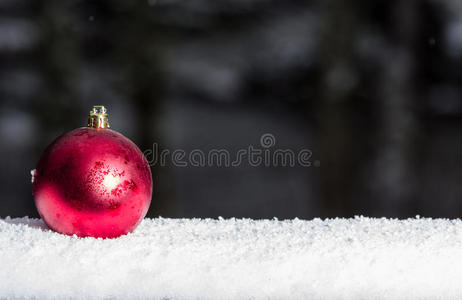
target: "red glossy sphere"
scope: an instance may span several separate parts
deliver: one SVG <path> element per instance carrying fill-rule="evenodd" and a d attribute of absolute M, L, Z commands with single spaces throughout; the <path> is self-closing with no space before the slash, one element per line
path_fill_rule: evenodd
<path fill-rule="evenodd" d="M 149 165 L 143 154 L 135 144 L 121 134 L 109 129 L 79 128 L 58 137 L 45 151 L 38 162 L 33 181 L 33 191 L 36 206 L 40 215 L 48 226 L 55 231 L 69 235 L 75 234 L 81 237 L 94 237 L 111 238 L 132 232 L 146 214 L 151 201 L 152 191 L 152 177 Z"/>

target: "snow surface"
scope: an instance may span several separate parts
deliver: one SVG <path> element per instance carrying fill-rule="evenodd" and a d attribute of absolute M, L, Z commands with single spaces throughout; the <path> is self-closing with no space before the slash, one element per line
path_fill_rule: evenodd
<path fill-rule="evenodd" d="M 41 220 L 24 218 L 16 219 L 0 219 L 0 298 L 41 298 L 194 299 L 414 299 L 462 299 L 462 220 L 420 219 L 397 220 L 357 217 L 353 219 L 338 219 L 305 221 L 296 219 L 288 221 L 237 219 L 145 219 L 134 233 L 115 239 L 78 238 L 61 235 L 48 230 Z"/>

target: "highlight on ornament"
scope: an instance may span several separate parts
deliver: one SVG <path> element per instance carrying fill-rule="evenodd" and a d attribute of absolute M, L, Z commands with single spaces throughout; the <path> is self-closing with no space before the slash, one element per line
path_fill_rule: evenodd
<path fill-rule="evenodd" d="M 152 175 L 148 162 L 138 147 L 130 140 L 116 131 L 109 129 L 109 120 L 107 109 L 103 106 L 94 106 L 88 116 L 88 127 L 77 128 L 60 136 L 47 147 L 41 156 L 35 170 L 32 171 L 33 195 L 38 212 L 46 224 L 53 230 L 60 233 L 85 237 L 115 238 L 133 231 L 145 216 L 151 203 L 152 191 Z"/>

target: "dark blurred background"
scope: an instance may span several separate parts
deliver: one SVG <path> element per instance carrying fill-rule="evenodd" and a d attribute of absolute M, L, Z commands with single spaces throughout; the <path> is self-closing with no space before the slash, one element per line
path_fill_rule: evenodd
<path fill-rule="evenodd" d="M 306 167 L 198 167 L 153 166 L 154 196 L 148 217 L 200 217 L 303 218 L 363 215 L 394 217 L 424 216 L 443 217 L 461 217 L 462 210 L 462 2 L 458 0 L 379 0 L 341 1 L 233 0 L 64 1 L 0 0 L 0 13 L 0 216 L 38 216 L 33 203 L 30 174 L 45 147 L 60 134 L 85 125 L 88 112 L 94 103 L 108 106 L 112 128 L 132 139 L 142 150 L 151 149 L 156 142 L 164 149 L 200 149 L 223 148 L 232 151 L 259 143 L 262 133 L 272 133 L 280 148 L 311 149 L 318 166 Z"/>

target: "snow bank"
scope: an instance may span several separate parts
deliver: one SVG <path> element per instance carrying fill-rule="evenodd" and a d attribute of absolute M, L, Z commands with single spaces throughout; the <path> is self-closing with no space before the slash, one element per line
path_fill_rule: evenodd
<path fill-rule="evenodd" d="M 393 220 L 357 217 L 353 219 L 342 219 L 305 221 L 296 219 L 291 221 L 235 219 L 224 220 L 176 219 L 145 219 L 133 234 L 110 240 L 70 237 L 51 232 L 40 220 L 24 218 L 18 219 L 0 219 L 0 298 L 106 298 L 131 299 L 136 298 L 181 299 L 268 299 L 447 299 L 462 298 L 462 222 L 458 220 L 426 219 Z"/>

